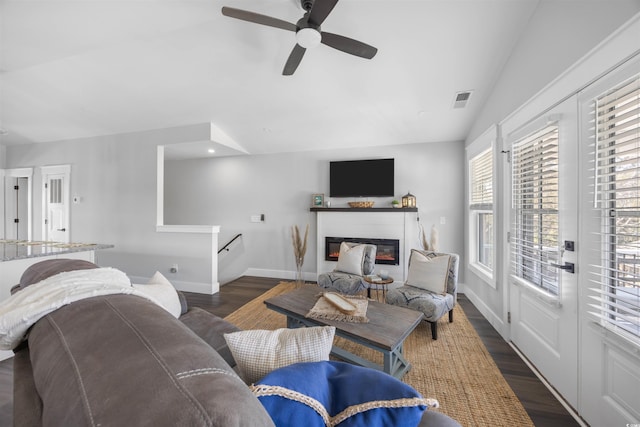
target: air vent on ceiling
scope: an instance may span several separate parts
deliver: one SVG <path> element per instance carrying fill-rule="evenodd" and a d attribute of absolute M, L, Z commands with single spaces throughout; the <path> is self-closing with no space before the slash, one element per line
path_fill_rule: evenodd
<path fill-rule="evenodd" d="M 464 91 L 462 92 L 457 92 L 455 98 L 453 105 L 453 108 L 465 108 L 471 96 L 472 92 L 473 91 Z"/>

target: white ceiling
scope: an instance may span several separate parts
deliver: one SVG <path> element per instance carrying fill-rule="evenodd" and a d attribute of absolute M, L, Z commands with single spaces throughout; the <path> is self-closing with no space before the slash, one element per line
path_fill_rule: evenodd
<path fill-rule="evenodd" d="M 220 14 L 222 5 L 249 10 L 295 23 L 304 14 L 297 0 L 242 1 L 238 0 L 38 1 L 0 0 L 0 127 L 7 132 L 0 137 L 1 144 L 54 141 L 211 123 L 248 153 L 265 153 L 330 148 L 463 140 L 537 5 L 539 0 L 341 0 L 321 28 L 377 46 L 379 54 L 369 61 L 323 46 L 307 52 L 294 76 L 282 76 L 282 69 L 295 42 L 295 33 L 233 19 Z M 456 92 L 470 90 L 474 91 L 465 109 L 452 108 Z"/>

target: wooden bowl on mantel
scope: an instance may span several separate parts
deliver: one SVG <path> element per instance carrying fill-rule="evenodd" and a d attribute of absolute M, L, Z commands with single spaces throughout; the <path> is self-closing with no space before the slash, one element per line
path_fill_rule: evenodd
<path fill-rule="evenodd" d="M 372 201 L 360 201 L 356 202 L 348 202 L 348 205 L 352 208 L 372 208 L 374 204 L 374 202 Z"/>

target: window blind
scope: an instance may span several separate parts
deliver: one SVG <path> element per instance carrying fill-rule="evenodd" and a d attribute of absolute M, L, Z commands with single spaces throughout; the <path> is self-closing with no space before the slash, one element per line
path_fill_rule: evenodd
<path fill-rule="evenodd" d="M 493 209 L 493 150 L 491 147 L 470 160 L 469 164 L 470 176 L 470 193 L 469 197 L 471 214 L 475 221 L 472 226 L 473 240 L 476 246 L 471 249 L 471 261 L 473 265 L 480 267 L 485 274 L 492 275 L 494 264 L 494 232 Z"/>
<path fill-rule="evenodd" d="M 590 289 L 592 294 L 591 314 L 595 316 L 607 327 L 626 336 L 630 334 L 633 340 L 640 342 L 640 146 L 640 74 L 597 98 L 594 105 L 596 144 L 596 200 L 601 218 L 601 230 L 599 236 L 601 244 L 601 264 L 595 268 L 595 278 L 592 282 L 599 286 Z"/>
<path fill-rule="evenodd" d="M 553 295 L 559 295 L 558 271 L 556 267 L 552 267 L 549 263 L 558 263 L 560 255 L 558 240 L 558 188 L 559 183 L 558 152 L 558 126 L 554 124 L 546 127 L 514 143 L 512 147 L 512 201 L 514 213 L 511 236 L 512 259 L 512 274 L 528 283 Z"/>
<path fill-rule="evenodd" d="M 491 211 L 493 202 L 493 153 L 491 148 L 473 158 L 470 162 L 470 181 L 471 179 L 470 209 L 475 210 L 480 210 Z"/>

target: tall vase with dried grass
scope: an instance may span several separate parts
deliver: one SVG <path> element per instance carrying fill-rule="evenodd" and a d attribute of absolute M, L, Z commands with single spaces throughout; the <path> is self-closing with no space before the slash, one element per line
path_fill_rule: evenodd
<path fill-rule="evenodd" d="M 296 287 L 301 287 L 304 283 L 302 272 L 302 269 L 307 248 L 307 242 L 309 227 L 308 223 L 304 234 L 304 238 L 301 239 L 300 231 L 297 225 L 292 226 L 292 240 L 295 260 L 296 266 L 296 275 L 295 279 Z"/>
<path fill-rule="evenodd" d="M 423 249 L 429 251 L 437 252 L 439 244 L 439 235 L 438 231 L 434 225 L 432 225 L 431 230 L 431 234 L 429 243 L 427 240 L 427 236 L 423 226 L 420 224 L 420 242 Z"/>

